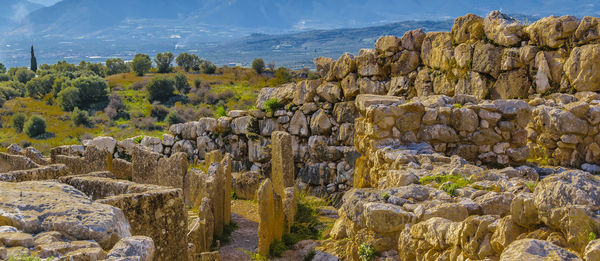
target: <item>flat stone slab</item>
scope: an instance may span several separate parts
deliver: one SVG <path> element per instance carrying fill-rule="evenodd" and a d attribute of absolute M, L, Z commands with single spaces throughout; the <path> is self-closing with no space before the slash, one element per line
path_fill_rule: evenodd
<path fill-rule="evenodd" d="M 57 231 L 80 240 L 96 240 L 105 250 L 109 249 L 122 238 L 131 236 L 129 224 L 122 211 L 116 207 L 94 202 L 88 196 L 69 185 L 53 182 L 29 181 L 31 182 L 12 183 L 0 182 L 0 225 L 10 225 L 26 233 L 34 234 L 46 231 Z"/>

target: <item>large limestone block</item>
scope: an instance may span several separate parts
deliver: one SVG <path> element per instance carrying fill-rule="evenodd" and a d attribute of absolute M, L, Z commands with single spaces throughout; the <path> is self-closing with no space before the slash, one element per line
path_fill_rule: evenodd
<path fill-rule="evenodd" d="M 206 152 L 205 159 L 205 164 L 206 166 L 210 166 L 213 163 L 218 163 L 223 159 L 223 155 L 221 151 L 219 150 L 214 150 L 207 153 Z"/>
<path fill-rule="evenodd" d="M 368 77 L 372 76 L 381 75 L 383 72 L 377 61 L 377 55 L 375 50 L 371 49 L 361 49 L 357 58 L 356 57 L 357 70 L 358 74 L 362 76 L 366 76 Z"/>
<path fill-rule="evenodd" d="M 107 151 L 112 154 L 115 152 L 116 145 L 118 141 L 111 137 L 101 136 L 93 139 L 90 143 L 91 146 L 95 146 L 99 149 Z"/>
<path fill-rule="evenodd" d="M 508 16 L 504 14 L 499 11 L 492 11 L 483 21 L 484 30 L 487 38 L 498 44 L 503 46 L 510 47 L 519 44 L 521 40 L 523 26 L 519 21 Z"/>
<path fill-rule="evenodd" d="M 585 235 L 598 226 L 597 221 L 594 220 L 591 213 L 600 203 L 600 178 L 583 171 L 577 170 L 571 170 L 558 174 L 552 175 L 543 179 L 536 187 L 534 193 L 534 202 L 537 207 L 539 219 L 548 226 L 552 228 L 561 230 L 565 235 L 571 247 L 582 251 L 587 243 Z"/>
<path fill-rule="evenodd" d="M 231 126 L 233 133 L 238 135 L 242 134 L 246 134 L 246 128 L 249 123 L 251 117 L 249 116 L 244 116 L 242 117 L 236 118 L 232 120 L 231 125 Z"/>
<path fill-rule="evenodd" d="M 283 197 L 285 188 L 294 186 L 294 167 L 295 169 L 292 148 L 292 139 L 291 135 L 285 132 L 274 132 L 271 138 L 272 148 L 272 155 L 271 153 L 272 164 L 271 177 L 275 193 Z"/>
<path fill-rule="evenodd" d="M 326 111 L 325 111 L 321 109 L 314 113 L 310 121 L 311 133 L 317 135 L 329 135 L 333 126 L 333 124 L 329 116 Z"/>
<path fill-rule="evenodd" d="M 302 81 L 297 84 L 296 89 L 294 93 L 293 103 L 298 106 L 302 105 L 306 103 L 313 102 L 316 93 L 316 89 L 320 83 L 320 81 L 318 80 L 304 80 L 306 81 Z"/>
<path fill-rule="evenodd" d="M 513 242 L 504 250 L 500 256 L 500 261 L 525 260 L 538 260 L 549 261 L 553 260 L 574 261 L 582 260 L 575 254 L 550 242 L 536 239 L 522 239 Z"/>
<path fill-rule="evenodd" d="M 494 251 L 491 246 L 490 241 L 492 234 L 489 227 L 495 220 L 494 216 L 486 215 L 488 216 L 470 216 L 463 222 L 459 232 L 459 242 L 465 256 L 472 259 L 485 259 L 486 257 L 494 255 Z"/>
<path fill-rule="evenodd" d="M 453 39 L 453 43 L 458 45 L 464 43 L 468 41 L 476 41 L 481 40 L 484 34 L 483 23 L 483 18 L 473 14 L 467 14 L 467 15 L 456 18 L 452 27 L 451 31 Z"/>
<path fill-rule="evenodd" d="M 527 232 L 526 230 L 514 223 L 512 218 L 510 215 L 501 219 L 496 227 L 496 229 L 491 238 L 491 244 L 494 249 L 497 253 L 501 253 L 508 245 L 517 239 L 521 233 Z"/>
<path fill-rule="evenodd" d="M 109 197 L 98 200 L 97 202 L 112 205 L 122 210 L 127 218 L 130 222 L 132 234 L 147 236 L 153 239 L 155 248 L 154 260 L 187 260 L 188 244 L 186 236 L 187 230 L 187 215 L 181 189 L 173 189 L 164 187 L 162 190 L 151 190 L 139 193 L 123 194 Z M 151 227 L 147 224 L 153 224 Z"/>
<path fill-rule="evenodd" d="M 121 209 L 92 201 L 89 197 L 69 185 L 53 182 L 30 181 L 18 183 L 8 183 L 0 182 L 0 225 L 11 225 L 24 232 L 33 234 L 45 231 L 57 231 L 79 240 L 93 240 L 97 242 L 106 250 L 110 249 L 121 239 L 131 236 L 129 223 Z"/>
<path fill-rule="evenodd" d="M 498 78 L 491 91 L 490 95 L 492 99 L 508 99 L 527 98 L 531 84 L 527 74 L 527 69 L 520 69 L 501 73 Z"/>
<path fill-rule="evenodd" d="M 387 35 L 389 36 L 382 36 L 376 41 L 375 45 L 375 49 L 380 57 L 389 57 L 393 55 L 397 52 L 399 51 L 399 47 L 401 46 L 401 39 L 395 36 L 391 36 Z"/>
<path fill-rule="evenodd" d="M 581 45 L 592 43 L 597 43 L 600 38 L 600 18 L 596 17 L 585 16 L 581 21 L 579 25 L 574 33 L 577 43 Z"/>
<path fill-rule="evenodd" d="M 364 215 L 365 225 L 376 232 L 383 233 L 393 232 L 402 230 L 406 224 L 410 224 L 415 223 L 416 219 L 415 215 L 402 209 L 401 207 L 392 204 L 382 203 L 372 203 L 364 204 Z"/>
<path fill-rule="evenodd" d="M 459 78 L 459 79 L 455 88 L 455 95 L 462 94 L 472 95 L 479 99 L 485 99 L 489 93 L 492 83 L 487 77 L 481 74 L 476 72 L 471 71 L 463 77 Z"/>
<path fill-rule="evenodd" d="M 310 132 L 306 116 L 303 114 L 301 110 L 297 110 L 292 117 L 289 124 L 288 131 L 293 135 L 299 136 L 306 137 L 310 135 Z"/>
<path fill-rule="evenodd" d="M 376 81 L 372 80 L 369 78 L 364 77 L 359 79 L 358 78 L 357 84 L 358 82 L 359 90 L 360 94 L 368 94 L 383 95 L 387 93 L 386 83 L 381 81 Z"/>
<path fill-rule="evenodd" d="M 563 16 L 559 17 L 555 16 L 549 16 L 541 19 L 530 25 L 523 30 L 529 37 L 529 38 L 536 46 L 546 46 L 552 48 L 557 48 L 564 44 L 575 31 L 579 25 L 579 20 L 573 16 Z"/>
<path fill-rule="evenodd" d="M 472 67 L 473 71 L 488 74 L 495 78 L 497 78 L 500 72 L 502 56 L 502 49 L 491 44 L 479 41 L 475 45 L 473 56 Z"/>
<path fill-rule="evenodd" d="M 357 81 L 358 79 L 357 75 L 354 73 L 349 73 L 340 83 L 345 99 L 349 101 L 354 99 L 360 92 L 360 89 Z"/>
<path fill-rule="evenodd" d="M 406 75 L 416 70 L 420 65 L 420 53 L 416 51 L 411 51 L 405 50 L 400 53 L 394 56 L 394 58 L 397 57 L 397 60 L 393 61 L 390 65 L 390 71 L 391 75 Z"/>
<path fill-rule="evenodd" d="M 264 110 L 265 108 L 264 104 L 269 100 L 273 99 L 277 99 L 280 103 L 285 104 L 293 101 L 296 87 L 296 83 L 289 83 L 277 87 L 269 88 L 265 87 L 265 88 L 260 89 L 257 99 L 256 104 L 258 109 Z"/>
<path fill-rule="evenodd" d="M 335 61 L 331 58 L 327 57 L 318 57 L 313 60 L 317 72 L 321 77 L 325 77 L 329 72 L 333 66 L 334 62 Z"/>
<path fill-rule="evenodd" d="M 427 33 L 422 45 L 421 54 L 421 58 L 424 64 L 432 68 L 441 70 L 446 71 L 451 69 L 451 60 L 453 57 L 452 35 L 448 32 L 431 32 Z"/>
<path fill-rule="evenodd" d="M 600 260 L 600 239 L 598 239 L 590 241 L 585 250 L 584 255 L 585 260 Z"/>
<path fill-rule="evenodd" d="M 422 46 L 423 41 L 426 35 L 425 32 L 424 33 L 422 29 L 415 29 L 417 30 L 413 30 L 405 32 L 401 39 L 401 44 L 402 48 L 411 51 L 420 51 Z"/>
<path fill-rule="evenodd" d="M 564 72 L 572 86 L 578 91 L 600 91 L 600 74 L 596 73 L 600 70 L 600 44 L 592 44 L 574 48 L 564 65 Z"/>
<path fill-rule="evenodd" d="M 140 261 L 154 261 L 154 253 L 155 249 L 153 240 L 151 238 L 144 236 L 134 236 L 121 239 L 111 250 L 108 254 L 108 258 L 117 258 L 138 257 Z"/>
<path fill-rule="evenodd" d="M 316 91 L 317 95 L 326 101 L 330 103 L 335 103 L 341 100 L 342 96 L 342 90 L 340 86 L 336 83 L 334 82 L 326 82 L 322 84 L 316 89 Z"/>
<path fill-rule="evenodd" d="M 515 196 L 510 206 L 511 210 L 511 214 L 513 222 L 523 227 L 530 227 L 535 225 L 539 223 L 537 208 L 534 201 L 532 194 L 528 193 L 523 193 Z"/>
<path fill-rule="evenodd" d="M 356 63 L 353 55 L 348 53 L 343 53 L 334 64 L 331 70 L 328 75 L 328 80 L 337 81 L 344 79 L 348 74 L 356 71 Z"/>
<path fill-rule="evenodd" d="M 365 116 L 368 107 L 374 105 L 392 105 L 394 104 L 399 105 L 404 103 L 405 99 L 401 97 L 390 96 L 380 95 L 362 94 L 357 96 L 355 103 L 356 107 L 361 114 L 361 115 Z"/>

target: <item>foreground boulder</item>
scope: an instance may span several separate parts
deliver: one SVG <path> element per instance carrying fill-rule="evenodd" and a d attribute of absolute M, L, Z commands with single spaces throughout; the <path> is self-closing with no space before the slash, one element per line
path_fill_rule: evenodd
<path fill-rule="evenodd" d="M 68 185 L 52 182 L 29 181 L 31 182 L 9 183 L 0 182 L 0 225 L 11 225 L 24 232 L 33 234 L 45 231 L 57 231 L 80 240 L 93 240 L 99 243 L 102 248 L 106 250 L 111 248 L 120 239 L 131 236 L 129 223 L 120 209 L 111 206 L 93 202 L 88 196 Z"/>
<path fill-rule="evenodd" d="M 508 248 L 504 251 L 500 257 L 500 261 L 519 260 L 561 260 L 565 261 L 570 260 L 574 261 L 577 260 L 582 260 L 578 256 L 571 252 L 552 243 L 545 241 L 534 239 L 523 239 L 514 242 L 508 246 Z"/>

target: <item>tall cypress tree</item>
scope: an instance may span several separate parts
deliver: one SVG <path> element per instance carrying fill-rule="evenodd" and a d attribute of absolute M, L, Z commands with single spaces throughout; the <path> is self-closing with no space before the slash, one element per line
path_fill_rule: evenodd
<path fill-rule="evenodd" d="M 34 52 L 34 48 L 32 44 L 31 49 L 31 58 L 30 69 L 35 72 L 37 71 L 37 62 Z"/>

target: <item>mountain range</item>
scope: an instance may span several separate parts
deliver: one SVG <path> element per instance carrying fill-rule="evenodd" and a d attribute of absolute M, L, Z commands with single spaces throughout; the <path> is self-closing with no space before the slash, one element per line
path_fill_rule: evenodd
<path fill-rule="evenodd" d="M 128 58 L 139 52 L 150 53 L 169 51 L 176 53 L 189 52 L 223 63 L 234 62 L 247 63 L 251 57 L 268 57 L 283 65 L 306 66 L 312 56 L 321 55 L 336 56 L 344 50 L 356 52 L 361 48 L 372 46 L 377 36 L 385 34 L 401 35 L 404 31 L 424 26 L 428 30 L 449 30 L 455 17 L 471 12 L 483 16 L 493 10 L 500 10 L 505 13 L 522 14 L 529 23 L 536 17 L 552 15 L 600 16 L 600 3 L 596 0 L 418 0 L 177 0 L 46 0 L 34 0 L 51 6 L 45 6 L 24 0 L 0 0 L 0 5 L 10 8 L 0 8 L 0 60 L 7 64 L 24 65 L 28 60 L 28 47 L 33 44 L 38 51 L 38 59 L 47 62 L 54 62 L 58 59 L 77 60 L 104 60 L 108 57 Z"/>
<path fill-rule="evenodd" d="M 24 0 L 0 0 L 0 32 L 8 31 L 21 24 L 22 21 L 32 12 L 39 9 L 45 7 L 39 4 Z"/>
<path fill-rule="evenodd" d="M 362 27 L 408 20 L 434 20 L 459 16 L 469 12 L 483 15 L 492 10 L 500 9 L 504 12 L 540 16 L 570 14 L 579 16 L 600 14 L 600 3 L 595 0 L 510 0 L 501 1 L 481 0 L 305 0 L 194 0 L 173 1 L 163 0 L 63 0 L 49 7 L 41 8 L 30 13 L 12 33 L 17 35 L 24 33 L 66 36 L 79 36 L 121 25 L 131 20 L 146 19 L 150 24 L 152 20 L 173 20 L 185 24 L 191 24 L 251 28 L 261 31 L 274 32 L 296 31 L 310 29 L 327 29 L 347 27 Z M 14 0 L 0 0 L 18 2 L 31 4 L 30 2 Z"/>

